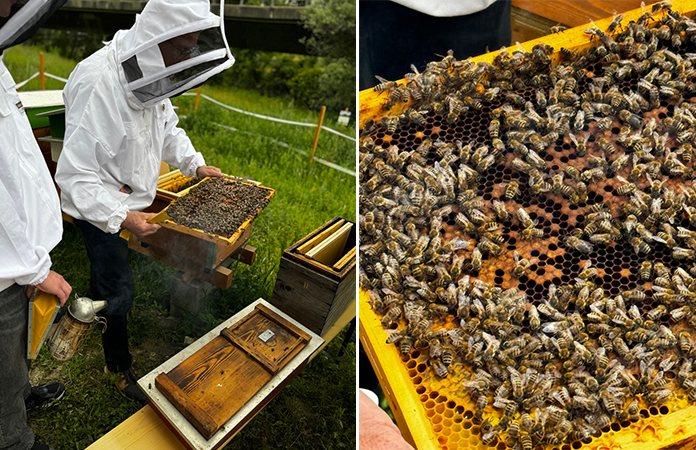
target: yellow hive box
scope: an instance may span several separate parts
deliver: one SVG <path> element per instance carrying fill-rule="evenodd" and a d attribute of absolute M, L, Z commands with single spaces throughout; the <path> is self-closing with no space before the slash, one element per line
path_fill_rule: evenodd
<path fill-rule="evenodd" d="M 415 349 L 408 355 L 402 355 L 394 344 L 384 343 L 389 335 L 381 325 L 380 318 L 369 305 L 367 292 L 361 290 L 359 298 L 360 339 L 376 372 L 403 436 L 416 448 L 424 450 L 441 449 L 475 448 L 504 450 L 508 447 L 498 439 L 490 446 L 484 445 L 481 439 L 480 430 L 473 419 L 474 405 L 467 393 L 457 385 L 469 377 L 470 371 L 460 363 L 454 363 L 453 373 L 446 379 L 437 378 L 428 365 L 427 350 L 421 354 Z M 660 406 L 642 409 L 638 421 L 612 424 L 611 430 L 585 443 L 564 444 L 557 447 L 549 446 L 548 449 L 568 450 L 573 449 L 601 450 L 696 449 L 696 406 L 689 405 L 683 391 L 678 391 L 675 399 Z M 521 44 L 529 52 L 537 42 L 553 46 L 557 55 L 561 47 L 579 51 L 592 45 L 584 30 L 592 25 L 585 25 Z M 360 92 L 360 125 L 371 119 L 377 121 L 387 112 L 381 108 L 388 95 L 370 90 Z M 683 14 L 696 12 L 696 0 L 672 1 L 672 9 Z M 651 7 L 644 10 L 638 9 L 624 13 L 624 24 L 636 19 Z M 492 62 L 498 51 L 472 58 L 474 62 Z M 408 103 L 395 106 L 389 113 L 398 115 L 410 107 Z M 605 30 L 612 21 L 612 17 L 594 22 L 599 29 Z"/>

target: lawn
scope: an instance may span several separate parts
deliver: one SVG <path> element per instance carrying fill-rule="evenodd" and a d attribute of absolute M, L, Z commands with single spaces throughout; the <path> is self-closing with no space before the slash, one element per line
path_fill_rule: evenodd
<path fill-rule="evenodd" d="M 233 112 L 202 99 L 197 112 L 193 111 L 194 97 L 183 96 L 172 100 L 179 108 L 181 123 L 208 164 L 217 165 L 226 173 L 255 179 L 276 190 L 276 196 L 256 220 L 249 244 L 259 249 L 253 266 L 239 264 L 235 267 L 231 287 L 225 291 L 215 289 L 207 298 L 207 307 L 196 317 L 173 318 L 168 315 L 170 279 L 177 274 L 174 269 L 135 252 L 130 256 L 136 283 L 136 295 L 129 325 L 130 340 L 136 371 L 143 376 L 185 347 L 184 338 L 200 336 L 258 298 L 271 298 L 282 251 L 336 215 L 355 220 L 355 177 L 317 163 L 310 164 L 308 156 L 315 129 L 272 122 Z M 355 345 L 349 342 L 343 354 L 338 356 L 345 329 L 307 368 L 258 414 L 226 448 L 231 449 L 332 449 L 355 448 Z M 29 373 L 33 382 L 61 379 L 68 389 L 64 400 L 51 409 L 30 413 L 28 420 L 35 431 L 54 447 L 62 449 L 83 449 L 141 408 L 139 404 L 123 399 L 103 373 L 104 364 L 99 332 L 95 327 L 90 333 L 76 356 L 68 362 L 55 361 L 44 348 Z M 202 92 L 229 105 L 256 113 L 296 121 L 317 123 L 318 112 L 296 107 L 289 100 L 266 97 L 257 92 L 223 88 L 205 85 Z M 62 241 L 52 253 L 55 270 L 64 275 L 78 295 L 84 295 L 88 287 L 89 265 L 79 230 L 66 222 Z M 355 142 L 323 131 L 316 153 L 320 157 L 355 171 Z M 39 69 L 38 48 L 21 46 L 5 51 L 4 61 L 17 81 L 24 80 Z M 54 54 L 46 53 L 46 72 L 67 78 L 75 63 Z M 356 130 L 338 125 L 332 117 L 326 117 L 324 124 L 354 137 Z M 61 89 L 62 83 L 48 79 L 46 89 Z M 22 90 L 38 89 L 38 80 L 32 80 Z"/>

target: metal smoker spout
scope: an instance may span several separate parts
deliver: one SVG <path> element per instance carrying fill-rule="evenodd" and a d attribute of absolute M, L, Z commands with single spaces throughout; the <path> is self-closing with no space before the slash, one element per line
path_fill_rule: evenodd
<path fill-rule="evenodd" d="M 70 313 L 75 319 L 88 324 L 93 322 L 96 318 L 96 314 L 101 310 L 107 306 L 107 302 L 104 300 L 93 300 L 87 297 L 76 297 L 75 301 L 68 308 Z"/>

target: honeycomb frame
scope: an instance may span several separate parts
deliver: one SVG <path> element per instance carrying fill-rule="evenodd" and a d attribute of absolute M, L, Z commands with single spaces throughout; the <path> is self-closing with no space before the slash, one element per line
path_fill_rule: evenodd
<path fill-rule="evenodd" d="M 426 362 L 417 351 L 403 357 L 395 347 L 384 343 L 386 336 L 378 317 L 367 303 L 367 294 L 361 290 L 360 301 L 361 339 L 377 371 L 400 427 L 418 448 L 459 448 L 465 441 L 470 448 L 508 448 L 495 440 L 493 446 L 487 446 L 482 443 L 475 423 L 471 420 L 473 408 L 467 394 L 453 393 L 451 386 L 457 378 L 437 379 L 427 367 Z M 675 404 L 641 410 L 641 418 L 633 423 L 613 424 L 612 429 L 587 443 L 564 444 L 556 448 L 563 450 L 574 448 L 598 449 L 605 448 L 691 448 L 696 446 L 696 439 L 688 430 L 695 424 L 696 408 L 677 398 Z M 558 48 L 565 47 L 577 50 L 591 45 L 583 31 L 586 25 L 567 31 L 561 36 L 549 36 L 522 45 L 528 52 L 537 42 L 543 42 Z M 360 93 L 360 123 L 383 113 L 379 110 L 384 99 L 369 90 Z M 482 272 L 478 277 L 507 288 L 509 280 L 504 277 L 515 265 L 509 257 L 494 264 L 484 264 L 491 268 L 488 274 Z M 615 288 L 637 286 L 637 275 L 623 269 L 610 274 L 602 273 L 603 281 Z M 546 253 L 541 253 L 532 240 L 524 255 L 532 258 L 564 258 L 565 251 L 560 245 Z M 558 278 L 564 284 L 571 279 L 561 273 L 548 273 L 533 269 L 534 277 L 544 283 Z M 540 218 L 542 211 L 549 207 L 548 216 L 561 219 L 566 212 L 554 205 L 538 205 Z M 684 14 L 696 10 L 696 1 L 674 3 L 672 8 Z M 570 256 L 569 266 L 564 268 L 577 272 L 583 261 L 576 253 Z M 627 21 L 637 18 L 643 11 L 635 10 L 624 14 Z M 495 52 L 472 59 L 474 61 L 490 61 L 496 56 Z M 598 28 L 605 29 L 613 18 L 596 21 Z M 544 224 L 547 237 L 554 229 L 554 220 Z M 627 255 L 612 255 L 613 258 L 634 258 L 630 250 Z M 407 108 L 405 107 L 390 111 L 397 114 Z M 562 151 L 558 151 L 554 158 L 563 158 Z M 558 144 L 562 149 L 568 142 Z M 556 225 L 556 236 L 561 232 Z M 621 266 L 615 262 L 607 265 Z M 545 290 L 540 286 L 539 294 Z M 566 220 L 574 215 L 567 214 Z M 612 295 L 618 294 L 608 289 Z M 654 252 L 649 259 L 655 258 Z"/>

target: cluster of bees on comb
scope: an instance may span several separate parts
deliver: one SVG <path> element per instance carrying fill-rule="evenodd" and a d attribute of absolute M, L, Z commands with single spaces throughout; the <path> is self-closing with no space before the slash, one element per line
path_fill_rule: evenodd
<path fill-rule="evenodd" d="M 492 63 L 458 60 L 450 53 L 419 72 L 413 65 L 404 82 L 381 81 L 374 89 L 384 98 L 382 118 L 366 121 L 361 131 L 359 161 L 360 282 L 389 337 L 405 356 L 415 350 L 426 354 L 434 377 L 448 378 L 461 366 L 471 374 L 459 386 L 471 399 L 485 445 L 502 441 L 510 448 L 529 450 L 540 445 L 559 445 L 598 437 L 613 424 L 639 420 L 641 408 L 666 404 L 680 396 L 696 403 L 695 341 L 696 314 L 696 196 L 693 154 L 696 143 L 696 23 L 664 2 L 648 7 L 638 19 L 628 22 L 618 14 L 604 32 L 594 25 L 585 30 L 593 44 L 584 52 L 538 44 L 530 51 L 501 48 Z M 582 261 L 563 282 L 540 281 L 530 292 L 531 269 L 545 265 L 522 248 L 551 249 L 553 242 L 555 254 Z M 619 261 L 617 255 L 630 255 L 630 262 L 613 281 L 594 261 Z M 502 287 L 502 276 L 483 277 L 497 268 L 508 267 L 506 273 L 515 283 Z M 467 122 L 475 116 L 486 137 L 476 137 Z M 558 225 L 551 227 L 542 207 L 550 204 Z M 409 104 L 402 114 L 391 113 L 395 106 Z"/>
<path fill-rule="evenodd" d="M 226 237 L 232 236 L 248 219 L 256 216 L 270 202 L 269 189 L 247 183 L 235 178 L 222 177 L 206 179 L 197 184 L 185 195 L 177 199 L 168 207 L 167 212 L 171 220 L 178 224 L 210 233 Z"/>

